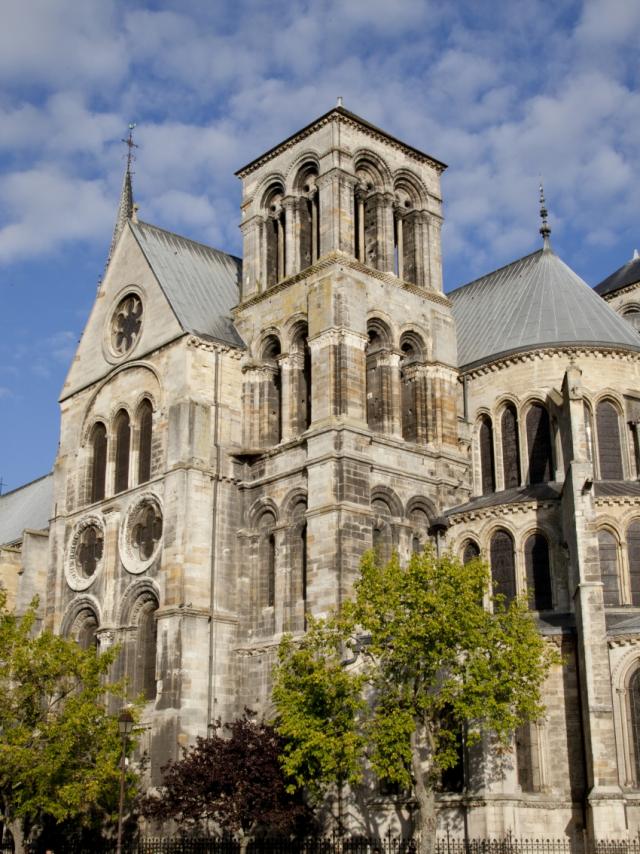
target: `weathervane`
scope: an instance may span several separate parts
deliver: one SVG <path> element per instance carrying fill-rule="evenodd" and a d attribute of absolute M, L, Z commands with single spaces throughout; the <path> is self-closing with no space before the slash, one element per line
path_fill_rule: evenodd
<path fill-rule="evenodd" d="M 547 219 L 548 215 L 548 211 L 546 207 L 542 177 L 540 179 L 539 193 L 540 192 L 539 198 L 540 202 L 540 215 L 542 222 L 542 224 L 539 230 L 543 238 L 544 246 L 546 249 L 549 245 L 549 237 L 551 233 L 551 229 L 548 224 Z"/>
<path fill-rule="evenodd" d="M 121 141 L 126 144 L 128 148 L 127 157 L 127 171 L 130 171 L 132 162 L 136 159 L 133 149 L 140 147 L 133 141 L 133 131 L 136 127 L 136 123 L 129 123 L 128 127 L 129 131 L 127 138 L 123 138 Z"/>

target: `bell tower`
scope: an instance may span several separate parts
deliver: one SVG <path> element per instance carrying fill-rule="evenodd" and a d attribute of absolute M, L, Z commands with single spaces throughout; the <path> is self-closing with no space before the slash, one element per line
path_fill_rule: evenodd
<path fill-rule="evenodd" d="M 260 644 L 283 630 L 302 631 L 305 613 L 324 613 L 348 595 L 364 551 L 373 546 L 385 554 L 395 550 L 405 557 L 431 537 L 442 506 L 455 504 L 467 462 L 458 442 L 456 342 L 449 300 L 443 295 L 440 245 L 441 211 L 440 176 L 446 166 L 338 106 L 237 172 L 242 182 L 243 282 L 234 321 L 248 348 L 243 364 L 243 462 L 246 575 L 245 627 L 252 644 Z"/>

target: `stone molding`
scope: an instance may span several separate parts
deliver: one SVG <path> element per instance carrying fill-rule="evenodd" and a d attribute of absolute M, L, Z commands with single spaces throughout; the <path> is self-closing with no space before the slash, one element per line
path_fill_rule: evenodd
<path fill-rule="evenodd" d="M 558 500 L 552 501 L 546 499 L 542 501 L 534 501 L 522 502 L 515 504 L 511 504 L 507 502 L 490 507 L 454 513 L 449 512 L 448 516 L 452 520 L 452 524 L 465 523 L 495 518 L 500 519 L 507 515 L 513 516 L 518 515 L 523 515 L 529 512 L 537 512 L 541 510 L 552 510 L 557 508 L 558 504 Z"/>
<path fill-rule="evenodd" d="M 507 355 L 490 360 L 483 364 L 470 368 L 460 367 L 460 379 L 467 377 L 473 379 L 487 374 L 496 372 L 511 365 L 551 358 L 558 356 L 567 357 L 571 359 L 590 356 L 595 356 L 601 358 L 617 358 L 624 361 L 640 361 L 640 352 L 603 345 L 579 345 L 566 347 L 558 346 L 541 347 Z"/>

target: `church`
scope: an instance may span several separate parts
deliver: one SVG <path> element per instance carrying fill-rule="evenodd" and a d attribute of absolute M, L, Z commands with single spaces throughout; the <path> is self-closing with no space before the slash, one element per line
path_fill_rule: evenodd
<path fill-rule="evenodd" d="M 41 625 L 86 645 L 121 645 L 119 668 L 133 695 L 144 695 L 142 750 L 149 753 L 151 781 L 160 782 L 160 767 L 219 717 L 231 720 L 246 706 L 269 715 L 272 668 L 281 634 L 305 632 L 305 614 L 325 614 L 348 597 L 365 549 L 406 559 L 429 542 L 466 560 L 484 555 L 499 593 L 527 596 L 541 632 L 563 655 L 545 685 L 546 717 L 514 733 L 513 751 L 503 775 L 494 775 L 482 754 L 469 757 L 459 780 L 438 794 L 440 830 L 471 837 L 523 836 L 572 839 L 630 839 L 640 832 L 640 259 L 635 258 L 592 290 L 553 251 L 544 208 L 539 250 L 445 295 L 441 282 L 442 163 L 338 106 L 240 169 L 242 260 L 139 219 L 127 167 L 107 269 L 60 395 L 61 433 L 53 473 L 0 497 L 0 580 L 19 611 L 38 593 Z M 407 803 L 373 781 L 355 800 L 383 828 L 406 832 Z"/>

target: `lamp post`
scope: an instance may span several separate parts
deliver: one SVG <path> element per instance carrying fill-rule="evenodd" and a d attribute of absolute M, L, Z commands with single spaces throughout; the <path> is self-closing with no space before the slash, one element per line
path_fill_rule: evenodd
<path fill-rule="evenodd" d="M 118 727 L 122 742 L 120 786 L 117 841 L 117 854 L 121 854 L 122 850 L 122 832 L 125 788 L 126 754 L 127 738 L 132 732 L 134 724 L 134 719 L 129 709 L 123 708 L 120 713 L 118 719 Z"/>

